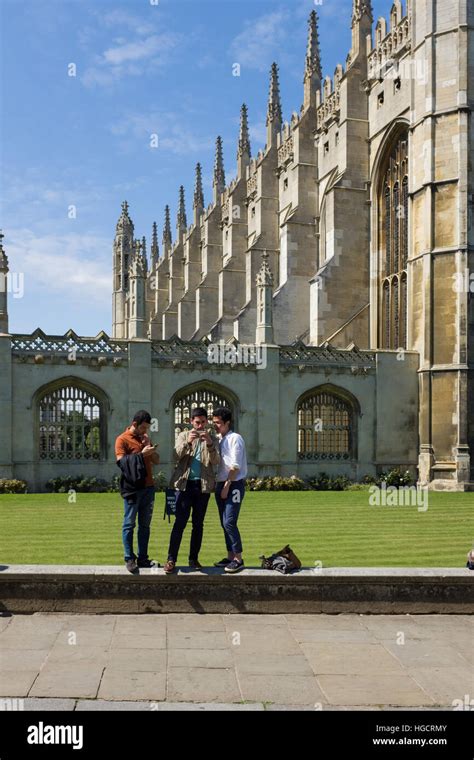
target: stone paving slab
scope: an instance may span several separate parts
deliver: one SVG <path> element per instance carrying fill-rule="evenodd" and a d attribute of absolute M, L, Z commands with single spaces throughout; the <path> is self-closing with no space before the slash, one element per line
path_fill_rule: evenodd
<path fill-rule="evenodd" d="M 138 709 L 165 710 L 177 705 L 182 709 L 343 709 L 453 709 L 453 701 L 474 694 L 473 618 L 462 615 L 280 615 L 177 614 L 113 615 L 38 614 L 0 618 L 8 624 L 0 626 L 0 698 L 24 698 L 26 709 L 59 709 L 63 703 L 66 709 L 90 710 L 123 709 L 130 703 Z M 398 633 L 404 632 L 404 643 L 397 642 Z"/>
<path fill-rule="evenodd" d="M 166 696 L 166 670 L 152 671 L 148 665 L 147 670 L 132 669 L 128 670 L 118 667 L 107 667 L 103 674 L 97 698 L 109 700 L 117 699 L 122 700 L 164 700 Z"/>
<path fill-rule="evenodd" d="M 317 644 L 302 644 L 302 650 L 316 675 L 344 675 L 385 674 L 404 675 L 404 669 L 400 662 L 380 644 L 375 644 L 362 642 L 358 643 L 338 643 L 336 648 L 333 642 L 321 642 Z"/>
<path fill-rule="evenodd" d="M 234 668 L 215 668 L 179 667 L 169 666 L 168 671 L 168 697 L 171 701 L 222 702 L 239 702 L 242 698 Z"/>
<path fill-rule="evenodd" d="M 373 674 L 365 675 L 321 675 L 316 677 L 330 704 L 349 705 L 397 705 L 402 707 L 413 706 L 429 706 L 434 704 L 435 700 L 426 692 L 408 675 L 377 675 Z"/>

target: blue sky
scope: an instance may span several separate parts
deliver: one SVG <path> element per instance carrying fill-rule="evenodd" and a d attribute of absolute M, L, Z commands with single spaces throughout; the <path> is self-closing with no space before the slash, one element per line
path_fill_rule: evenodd
<path fill-rule="evenodd" d="M 2 29 L 1 50 L 1 223 L 5 236 L 4 243 L 13 276 L 9 296 L 10 332 L 30 332 L 39 326 L 49 334 L 62 334 L 70 328 L 83 335 L 94 336 L 102 329 L 111 334 L 112 243 L 121 202 L 127 198 L 137 237 L 146 236 L 149 245 L 153 220 L 158 222 L 160 241 L 165 204 L 170 204 L 174 232 L 179 184 L 185 187 L 188 224 L 191 220 L 195 164 L 202 163 L 205 203 L 210 203 L 215 137 L 222 135 L 227 183 L 235 174 L 235 156 L 241 103 L 247 102 L 253 156 L 264 146 L 266 107 L 270 67 L 274 59 L 278 63 L 284 120 L 301 107 L 308 16 L 313 7 L 318 11 L 323 73 L 332 76 L 337 63 L 344 63 L 351 44 L 350 20 L 352 0 L 324 0 L 320 5 L 311 0 L 158 0 L 72 0 L 0 0 Z M 374 18 L 388 17 L 390 2 L 374 1 Z M 159 148 L 150 147 L 150 134 L 158 134 Z M 240 77 L 233 76 L 233 63 L 240 63 Z M 69 64 L 76 66 L 76 76 L 68 76 Z M 76 206 L 76 217 L 70 219 L 69 206 Z M 23 295 L 20 289 L 20 274 L 24 276 Z"/>

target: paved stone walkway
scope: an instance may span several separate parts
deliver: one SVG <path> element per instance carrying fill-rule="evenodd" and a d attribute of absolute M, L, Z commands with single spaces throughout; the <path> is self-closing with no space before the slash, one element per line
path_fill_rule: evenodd
<path fill-rule="evenodd" d="M 43 614 L 0 617 L 0 706 L 6 707 L 5 698 L 23 698 L 24 709 L 77 710 L 116 709 L 313 709 L 453 709 L 453 700 L 474 699 L 474 617 L 457 615 L 231 615 L 209 614 L 127 615 Z"/>

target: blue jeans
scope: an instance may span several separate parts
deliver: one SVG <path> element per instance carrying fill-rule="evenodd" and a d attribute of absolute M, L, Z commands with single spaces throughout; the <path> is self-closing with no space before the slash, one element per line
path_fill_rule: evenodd
<path fill-rule="evenodd" d="M 168 555 L 168 559 L 176 562 L 183 534 L 190 516 L 192 508 L 192 529 L 190 542 L 189 561 L 197 561 L 202 543 L 204 521 L 208 504 L 210 493 L 203 493 L 201 489 L 201 480 L 188 480 L 185 491 L 179 491 L 176 503 L 176 518 L 171 534 Z"/>
<path fill-rule="evenodd" d="M 133 502 L 128 499 L 124 499 L 124 518 L 122 532 L 123 542 L 125 555 L 124 557 L 125 561 L 137 558 L 133 550 L 133 536 L 137 514 L 138 516 L 138 560 L 146 560 L 148 557 L 148 546 L 150 534 L 150 527 L 153 511 L 155 494 L 155 490 L 154 486 L 148 486 L 137 491 L 136 498 Z"/>
<path fill-rule="evenodd" d="M 237 554 L 242 552 L 242 545 L 240 533 L 238 529 L 237 524 L 241 506 L 245 492 L 245 481 L 242 479 L 233 482 L 229 488 L 227 499 L 222 499 L 220 494 L 225 483 L 221 481 L 216 484 L 215 496 L 219 512 L 220 520 L 224 533 L 227 551 Z"/>

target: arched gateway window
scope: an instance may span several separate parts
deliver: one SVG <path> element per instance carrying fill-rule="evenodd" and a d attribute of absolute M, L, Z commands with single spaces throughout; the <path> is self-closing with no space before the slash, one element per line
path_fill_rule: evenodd
<path fill-rule="evenodd" d="M 102 402 L 91 392 L 82 386 L 68 383 L 42 392 L 38 400 L 39 432 L 39 459 L 60 460 L 99 460 L 104 456 L 105 426 L 105 413 Z"/>
<path fill-rule="evenodd" d="M 386 161 L 378 204 L 378 217 L 380 264 L 380 279 L 379 296 L 380 300 L 379 345 L 383 348 L 390 349 L 407 348 L 407 272 L 408 244 L 408 134 L 404 133 L 395 144 Z"/>
<path fill-rule="evenodd" d="M 356 458 L 356 436 L 354 407 L 350 401 L 329 390 L 319 390 L 305 395 L 298 404 L 297 409 L 298 431 L 298 458 L 303 459 L 325 459 L 329 460 L 352 459 Z"/>
<path fill-rule="evenodd" d="M 207 411 L 209 418 L 211 418 L 213 410 L 219 406 L 224 406 L 230 409 L 232 413 L 233 423 L 235 429 L 236 415 L 235 404 L 226 394 L 209 388 L 199 387 L 184 392 L 183 395 L 177 395 L 174 400 L 174 421 L 175 439 L 180 432 L 191 426 L 191 413 L 193 408 L 198 407 L 204 407 Z"/>

